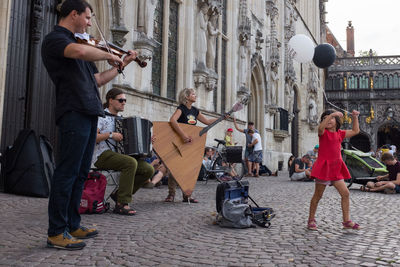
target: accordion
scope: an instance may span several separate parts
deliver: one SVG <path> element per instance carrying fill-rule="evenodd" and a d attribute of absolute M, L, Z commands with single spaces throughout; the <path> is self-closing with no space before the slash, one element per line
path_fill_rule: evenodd
<path fill-rule="evenodd" d="M 151 157 L 151 134 L 152 122 L 146 119 L 138 117 L 128 117 L 124 118 L 115 118 L 115 131 L 123 135 L 123 140 L 116 143 L 116 148 L 117 152 L 123 154 L 131 156 L 136 158 Z"/>

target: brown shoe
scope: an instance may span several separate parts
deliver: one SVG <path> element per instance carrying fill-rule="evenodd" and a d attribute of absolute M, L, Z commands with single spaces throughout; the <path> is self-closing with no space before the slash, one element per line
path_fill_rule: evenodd
<path fill-rule="evenodd" d="M 77 230 L 73 231 L 70 233 L 71 235 L 72 236 L 79 239 L 84 239 L 91 238 L 98 235 L 98 231 L 96 229 L 92 228 L 91 229 L 81 226 Z"/>
<path fill-rule="evenodd" d="M 47 247 L 51 248 L 55 248 L 69 250 L 78 250 L 82 249 L 87 245 L 81 240 L 80 240 L 73 238 L 70 234 L 66 232 L 67 233 L 62 233 L 58 235 L 49 237 L 47 239 Z"/>
<path fill-rule="evenodd" d="M 174 202 L 174 197 L 176 196 L 172 195 L 168 195 L 165 199 L 164 202 Z"/>

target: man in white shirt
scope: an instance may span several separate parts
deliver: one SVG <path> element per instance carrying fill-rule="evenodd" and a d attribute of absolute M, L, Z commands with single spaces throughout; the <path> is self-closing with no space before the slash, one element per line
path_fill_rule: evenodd
<path fill-rule="evenodd" d="M 254 177 L 259 177 L 259 173 L 260 163 L 262 163 L 263 157 L 262 142 L 261 137 L 259 133 L 254 132 L 254 130 L 249 129 L 248 132 L 252 139 L 250 144 L 248 144 L 248 147 L 253 149 L 252 153 L 249 156 L 249 162 L 250 160 L 252 166 L 251 170 L 255 171 Z"/>

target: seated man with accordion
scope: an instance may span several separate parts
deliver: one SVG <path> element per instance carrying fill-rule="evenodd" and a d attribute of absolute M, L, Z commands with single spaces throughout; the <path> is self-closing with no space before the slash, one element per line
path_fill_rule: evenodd
<path fill-rule="evenodd" d="M 116 123 L 122 118 L 118 116 L 118 112 L 122 112 L 126 103 L 126 97 L 122 90 L 114 88 L 107 92 L 106 97 L 105 110 L 106 118 L 99 118 L 98 123 L 98 130 L 96 140 L 96 145 L 93 157 L 93 161 L 94 166 L 100 169 L 120 171 L 119 189 L 110 196 L 116 203 L 114 213 L 131 216 L 137 212 L 129 206 L 132 200 L 132 195 L 148 181 L 152 176 L 154 172 L 154 168 L 144 160 L 140 158 L 137 159 L 120 150 L 121 146 L 121 142 L 124 138 L 123 134 L 116 129 Z M 149 140 L 150 147 L 150 136 L 145 137 Z M 137 139 L 136 133 L 132 133 Z M 141 140 L 139 143 L 143 143 Z"/>

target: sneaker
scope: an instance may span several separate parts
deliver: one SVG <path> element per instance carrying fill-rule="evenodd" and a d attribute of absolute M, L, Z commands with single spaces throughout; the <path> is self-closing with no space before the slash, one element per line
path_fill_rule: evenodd
<path fill-rule="evenodd" d="M 96 229 L 92 228 L 91 229 L 81 226 L 81 227 L 74 231 L 70 233 L 71 235 L 72 236 L 76 238 L 83 239 L 91 238 L 98 235 L 98 231 Z"/>
<path fill-rule="evenodd" d="M 69 250 L 78 250 L 82 249 L 87 245 L 81 240 L 79 240 L 74 238 L 67 232 L 54 236 L 50 237 L 48 237 L 47 242 L 47 247 L 52 248 L 64 249 Z"/>

